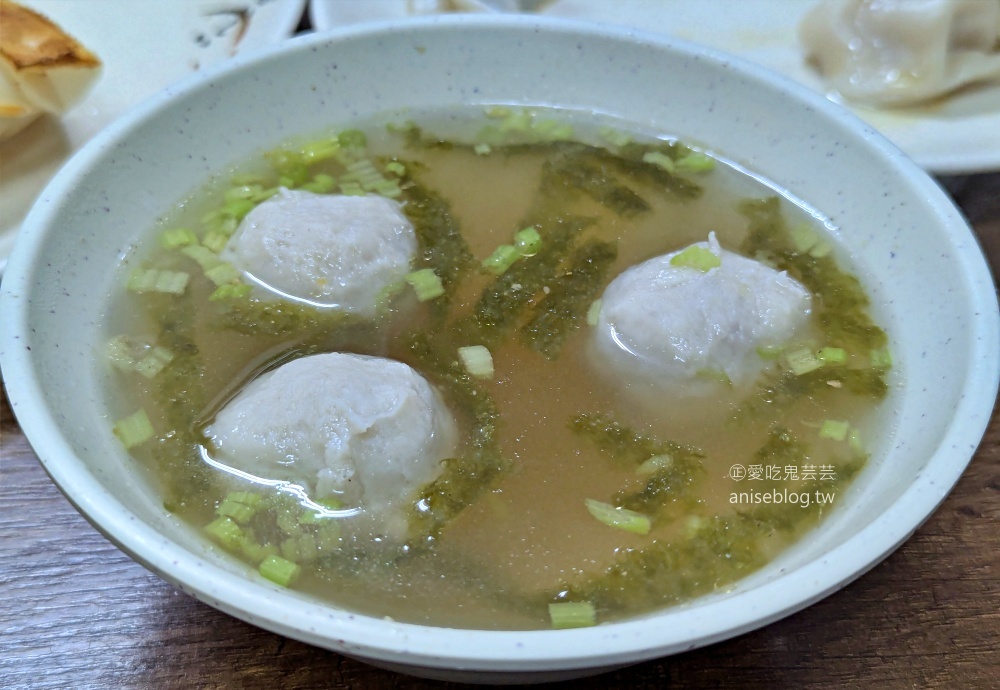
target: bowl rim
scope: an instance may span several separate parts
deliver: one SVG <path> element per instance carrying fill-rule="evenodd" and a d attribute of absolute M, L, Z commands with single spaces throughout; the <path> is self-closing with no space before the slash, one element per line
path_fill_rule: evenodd
<path fill-rule="evenodd" d="M 566 33 L 651 45 L 654 49 L 701 56 L 813 108 L 826 117 L 859 132 L 859 137 L 902 171 L 950 233 L 969 233 L 954 251 L 970 284 L 993 287 L 989 268 L 971 229 L 938 185 L 886 139 L 843 108 L 787 78 L 728 54 L 649 32 L 548 17 L 503 15 L 499 16 L 445 16 L 350 26 L 319 34 L 307 34 L 215 66 L 153 96 L 115 121 L 78 152 L 50 182 L 24 223 L 0 289 L 0 361 L 11 406 L 47 473 L 79 512 L 105 536 L 145 566 L 202 601 L 250 623 L 287 636 L 355 656 L 417 666 L 488 671 L 576 669 L 625 664 L 703 646 L 769 624 L 827 596 L 866 572 L 901 544 L 933 513 L 966 468 L 989 422 L 1000 379 L 1000 312 L 994 290 L 969 291 L 974 297 L 977 370 L 972 366 L 954 416 L 918 479 L 866 527 L 820 558 L 739 594 L 740 607 L 715 594 L 697 599 L 690 605 L 661 610 L 636 618 L 575 630 L 492 631 L 443 628 L 395 622 L 290 599 L 285 609 L 255 603 L 285 591 L 274 585 L 233 577 L 221 568 L 163 538 L 103 488 L 74 453 L 44 401 L 44 392 L 34 374 L 27 295 L 31 292 L 30 267 L 40 260 L 46 231 L 61 209 L 60 199 L 84 177 L 89 166 L 169 102 L 198 92 L 215 80 L 281 56 L 348 39 L 391 38 L 391 33 L 481 29 Z"/>

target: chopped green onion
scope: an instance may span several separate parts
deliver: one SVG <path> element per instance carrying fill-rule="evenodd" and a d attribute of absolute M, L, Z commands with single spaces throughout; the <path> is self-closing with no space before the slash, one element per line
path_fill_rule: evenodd
<path fill-rule="evenodd" d="M 302 158 L 305 163 L 310 164 L 331 158 L 340 150 L 341 143 L 338 137 L 332 139 L 312 142 L 303 146 L 300 152 Z"/>
<path fill-rule="evenodd" d="M 128 450 L 152 438 L 155 433 L 148 416 L 141 407 L 138 411 L 117 421 L 114 425 L 113 432 Z"/>
<path fill-rule="evenodd" d="M 135 364 L 134 370 L 147 378 L 152 379 L 170 363 L 174 358 L 174 354 L 169 350 L 161 346 L 153 346 L 148 354 Z"/>
<path fill-rule="evenodd" d="M 386 172 L 391 172 L 401 177 L 406 174 L 406 170 L 405 166 L 401 163 L 397 161 L 390 161 L 384 165 Z"/>
<path fill-rule="evenodd" d="M 205 276 L 218 286 L 239 282 L 240 278 L 240 273 L 231 263 L 223 262 L 205 271 Z"/>
<path fill-rule="evenodd" d="M 673 457 L 668 454 L 661 454 L 652 456 L 639 465 L 636 469 L 636 474 L 645 475 L 654 474 L 662 470 L 669 469 L 673 464 Z"/>
<path fill-rule="evenodd" d="M 192 230 L 185 228 L 177 228 L 164 231 L 159 238 L 162 246 L 168 249 L 173 249 L 194 244 L 198 244 L 198 237 Z"/>
<path fill-rule="evenodd" d="M 262 561 L 259 567 L 259 573 L 267 579 L 279 585 L 286 587 L 292 583 L 300 573 L 300 567 L 293 562 L 275 555 L 270 555 Z"/>
<path fill-rule="evenodd" d="M 421 302 L 430 300 L 438 297 L 444 294 L 444 288 L 441 280 L 433 270 L 434 269 L 426 268 L 412 272 L 405 276 L 405 280 L 412 286 L 418 298 Z"/>
<path fill-rule="evenodd" d="M 891 353 L 888 348 L 879 348 L 881 349 L 872 350 L 870 354 L 870 360 L 873 367 L 887 369 L 892 366 L 892 358 Z"/>
<path fill-rule="evenodd" d="M 515 233 L 514 238 L 514 245 L 521 256 L 528 257 L 532 256 L 537 253 L 542 244 L 541 236 L 535 227 L 527 227 Z"/>
<path fill-rule="evenodd" d="M 716 163 L 715 159 L 702 152 L 695 151 L 691 151 L 676 161 L 676 169 L 680 171 L 698 173 L 714 170 Z"/>
<path fill-rule="evenodd" d="M 259 544 L 254 540 L 245 535 L 239 544 L 239 548 L 242 554 L 249 560 L 258 564 L 266 558 L 276 554 L 277 550 L 272 544 Z"/>
<path fill-rule="evenodd" d="M 467 372 L 474 377 L 483 378 L 492 378 L 494 375 L 494 366 L 492 356 L 490 350 L 484 346 L 480 345 L 472 345 L 458 348 L 458 354 Z"/>
<path fill-rule="evenodd" d="M 474 146 L 474 151 L 477 155 L 484 156 L 490 154 L 492 151 L 492 147 L 487 143 L 479 143 Z"/>
<path fill-rule="evenodd" d="M 611 144 L 618 147 L 622 147 L 632 142 L 632 140 L 630 136 L 624 132 L 610 127 L 601 127 L 598 134 L 606 141 Z"/>
<path fill-rule="evenodd" d="M 646 516 L 634 511 L 618 507 L 592 499 L 586 499 L 585 503 L 588 510 L 597 520 L 606 525 L 622 530 L 639 534 L 647 534 L 651 529 L 651 520 Z"/>
<path fill-rule="evenodd" d="M 550 603 L 548 607 L 551 624 L 553 629 L 566 629 L 596 626 L 596 611 L 594 605 L 589 602 L 562 602 L 560 603 Z"/>
<path fill-rule="evenodd" d="M 668 172 L 674 173 L 676 166 L 674 160 L 662 152 L 655 151 L 651 151 L 644 154 L 642 158 L 643 162 L 655 165 Z"/>
<path fill-rule="evenodd" d="M 825 419 L 822 423 L 819 433 L 820 438 L 842 441 L 846 439 L 850 424 L 846 421 L 835 420 L 829 419 Z"/>
<path fill-rule="evenodd" d="M 590 306 L 586 315 L 586 323 L 590 326 L 597 326 L 599 322 L 602 305 L 602 300 L 597 298 Z"/>
<path fill-rule="evenodd" d="M 230 200 L 222 207 L 222 211 L 227 215 L 237 219 L 241 219 L 252 210 L 258 203 L 253 199 L 241 199 Z"/>
<path fill-rule="evenodd" d="M 800 376 L 815 370 L 823 366 L 823 362 L 817 357 L 811 349 L 807 348 L 802 348 L 785 355 L 785 361 L 788 366 L 795 375 Z"/>
<path fill-rule="evenodd" d="M 702 272 L 707 272 L 716 267 L 721 266 L 721 258 L 708 248 L 696 245 L 692 245 L 673 256 L 670 260 L 670 264 L 673 266 L 693 268 Z"/>
<path fill-rule="evenodd" d="M 183 294 L 189 279 L 189 273 L 152 269 L 134 271 L 130 276 L 127 283 L 127 290 L 138 293 L 157 292 L 172 294 Z"/>
<path fill-rule="evenodd" d="M 219 286 L 211 293 L 208 299 L 211 301 L 219 301 L 229 299 L 240 299 L 248 297 L 252 290 L 252 285 L 241 283 L 238 284 L 228 283 Z"/>
<path fill-rule="evenodd" d="M 704 381 L 723 384 L 728 386 L 732 386 L 732 381 L 726 371 L 721 369 L 707 368 L 703 368 L 695 371 L 695 378 Z"/>
<path fill-rule="evenodd" d="M 847 358 L 847 354 L 845 349 L 837 347 L 825 347 L 818 350 L 816 354 L 817 358 L 825 365 L 836 364 L 842 364 L 846 362 Z"/>
<path fill-rule="evenodd" d="M 207 534 L 228 549 L 234 550 L 238 548 L 244 540 L 244 535 L 242 530 L 237 523 L 227 516 L 221 516 L 208 524 L 203 529 Z"/>
<path fill-rule="evenodd" d="M 506 272 L 522 255 L 515 246 L 505 244 L 496 248 L 490 256 L 483 260 L 482 265 L 487 271 L 496 275 L 500 275 Z"/>

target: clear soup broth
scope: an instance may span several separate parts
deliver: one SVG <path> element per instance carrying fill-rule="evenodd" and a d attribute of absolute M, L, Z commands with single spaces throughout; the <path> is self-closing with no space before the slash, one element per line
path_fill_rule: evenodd
<path fill-rule="evenodd" d="M 418 126 L 397 116 L 280 146 L 207 184 L 160 223 L 129 260 L 108 332 L 112 407 L 122 417 L 114 429 L 163 494 L 165 509 L 205 531 L 206 540 L 271 579 L 339 607 L 406 622 L 483 629 L 525 629 L 590 625 L 633 616 L 726 588 L 768 562 L 837 508 L 879 434 L 875 412 L 887 395 L 891 361 L 884 332 L 871 319 L 867 297 L 821 218 L 776 189 L 717 158 L 666 137 L 559 111 L 495 109 L 419 115 Z M 389 536 L 351 527 L 355 511 L 298 483 L 243 473 L 217 460 L 204 430 L 220 409 L 254 378 L 300 356 L 326 352 L 347 352 L 391 358 L 409 364 L 437 388 L 459 427 L 458 447 L 436 480 L 412 494 L 405 532 Z M 725 248 L 789 273 L 813 295 L 809 322 L 790 342 L 758 351 L 760 374 L 738 383 L 718 371 L 701 372 L 693 389 L 675 392 L 649 379 L 625 380 L 603 364 L 590 343 L 595 314 L 607 283 L 633 265 L 705 240 L 711 231 Z M 415 227 L 419 248 L 411 269 L 433 271 L 443 293 L 421 300 L 407 280 L 385 291 L 376 317 L 362 317 L 263 294 L 218 257 L 244 216 L 282 187 L 324 194 L 383 194 L 397 201 Z M 482 265 L 526 227 L 537 231 L 537 243 L 506 266 Z M 469 345 L 484 345 L 493 357 L 493 375 L 473 376 L 456 353 Z"/>

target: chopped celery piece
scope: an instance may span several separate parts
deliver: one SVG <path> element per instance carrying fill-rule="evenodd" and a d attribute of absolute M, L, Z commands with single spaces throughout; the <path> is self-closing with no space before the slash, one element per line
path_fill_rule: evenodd
<path fill-rule="evenodd" d="M 832 251 L 832 247 L 829 243 L 822 241 L 809 250 L 808 255 L 814 258 L 822 258 L 828 256 Z"/>
<path fill-rule="evenodd" d="M 648 517 L 637 512 L 592 499 L 586 499 L 585 503 L 588 510 L 599 522 L 612 527 L 637 534 L 648 534 L 652 523 Z"/>
<path fill-rule="evenodd" d="M 344 147 L 357 148 L 364 148 L 367 144 L 367 137 L 361 130 L 353 129 L 349 129 L 343 131 L 338 134 L 337 139 L 340 145 Z"/>
<path fill-rule="evenodd" d="M 244 535 L 242 530 L 238 524 L 228 516 L 220 516 L 208 524 L 203 529 L 207 534 L 228 549 L 237 549 L 244 541 Z"/>
<path fill-rule="evenodd" d="M 551 624 L 553 629 L 566 629 L 596 626 L 596 611 L 594 605 L 589 602 L 561 602 L 559 603 L 550 603 L 548 607 Z"/>
<path fill-rule="evenodd" d="M 232 299 L 242 299 L 248 297 L 252 290 L 252 286 L 248 284 L 240 283 L 239 284 L 227 283 L 218 286 L 210 295 L 208 299 L 211 301 L 218 301 Z"/>
<path fill-rule="evenodd" d="M 846 350 L 838 347 L 825 347 L 818 350 L 816 354 L 817 358 L 825 365 L 836 364 L 842 364 L 846 362 L 847 358 Z"/>
<path fill-rule="evenodd" d="M 198 237 L 192 230 L 185 228 L 177 228 L 164 231 L 159 238 L 162 246 L 168 249 L 172 249 L 190 245 L 198 244 Z"/>
<path fill-rule="evenodd" d="M 602 299 L 598 299 L 591 303 L 586 315 L 586 323 L 590 326 L 597 326 L 599 322 L 602 305 Z"/>
<path fill-rule="evenodd" d="M 218 230 L 212 230 L 207 233 L 203 239 L 202 244 L 211 251 L 217 254 L 223 250 L 228 242 L 230 235 Z"/>
<path fill-rule="evenodd" d="M 415 271 L 408 274 L 405 279 L 413 288 L 419 300 L 423 302 L 439 297 L 445 293 L 441 280 L 432 269 L 426 268 Z"/>
<path fill-rule="evenodd" d="M 463 365 L 470 375 L 479 378 L 492 378 L 494 375 L 494 366 L 492 356 L 490 350 L 484 346 L 480 345 L 458 347 L 458 354 Z"/>
<path fill-rule="evenodd" d="M 206 247 L 198 245 L 185 247 L 180 251 L 184 254 L 196 262 L 205 272 L 223 263 L 221 259 L 213 251 Z"/>
<path fill-rule="evenodd" d="M 171 294 L 181 294 L 185 291 L 189 278 L 189 273 L 153 269 L 135 270 L 130 276 L 127 283 L 127 290 L 138 293 L 157 292 Z"/>
<path fill-rule="evenodd" d="M 795 375 L 800 376 L 815 370 L 823 366 L 823 363 L 810 348 L 801 348 L 785 355 L 785 361 L 788 366 Z"/>
<path fill-rule="evenodd" d="M 860 433 L 857 428 L 852 427 L 848 433 L 847 439 L 850 448 L 860 454 L 865 452 Z"/>
<path fill-rule="evenodd" d="M 138 411 L 117 421 L 114 425 L 113 432 L 128 450 L 151 439 L 155 433 L 147 414 L 141 407 Z"/>
<path fill-rule="evenodd" d="M 394 174 L 398 176 L 402 176 L 406 174 L 406 168 L 403 164 L 398 161 L 393 160 L 385 164 L 385 170 Z"/>
<path fill-rule="evenodd" d="M 334 156 L 340 149 L 341 142 L 338 137 L 331 139 L 312 142 L 303 146 L 300 151 L 301 157 L 306 164 L 310 164 L 326 160 Z"/>
<path fill-rule="evenodd" d="M 148 354 L 136 363 L 134 369 L 146 378 L 153 378 L 169 364 L 174 358 L 174 354 L 169 350 L 160 346 L 153 346 Z"/>
<path fill-rule="evenodd" d="M 846 421 L 827 419 L 823 421 L 818 435 L 822 438 L 839 441 L 846 440 L 850 424 Z"/>
<path fill-rule="evenodd" d="M 122 335 L 118 335 L 111 339 L 106 346 L 106 353 L 109 360 L 112 365 L 119 370 L 127 372 L 134 371 L 137 360 L 132 354 L 134 347 L 126 336 Z"/>
<path fill-rule="evenodd" d="M 258 564 L 266 558 L 276 553 L 277 551 L 273 545 L 269 544 L 262 545 L 251 539 L 245 536 L 243 540 L 239 543 L 239 548 L 242 554 L 251 561 Z"/>
<path fill-rule="evenodd" d="M 676 171 L 699 173 L 713 171 L 716 163 L 715 159 L 702 152 L 690 151 L 675 162 Z"/>
<path fill-rule="evenodd" d="M 336 187 L 337 181 L 333 176 L 323 173 L 319 173 L 314 176 L 312 180 L 301 187 L 305 190 L 316 193 L 329 193 Z"/>
<path fill-rule="evenodd" d="M 365 195 L 364 189 L 356 182 L 342 182 L 339 186 L 340 192 L 345 195 L 352 196 L 361 196 Z"/>
<path fill-rule="evenodd" d="M 702 272 L 706 272 L 721 265 L 721 258 L 707 248 L 696 245 L 692 245 L 677 254 L 670 259 L 670 264 L 673 266 L 693 268 Z"/>
<path fill-rule="evenodd" d="M 649 151 L 642 155 L 642 161 L 656 166 L 668 172 L 674 173 L 676 166 L 674 160 L 662 152 L 656 151 Z"/>
<path fill-rule="evenodd" d="M 227 262 L 223 262 L 205 271 L 205 275 L 217 286 L 239 282 L 240 278 L 240 272 L 231 264 Z"/>
<path fill-rule="evenodd" d="M 804 254 L 817 245 L 821 239 L 818 234 L 807 225 L 797 225 L 789 229 L 789 235 L 796 251 L 800 254 Z"/>
<path fill-rule="evenodd" d="M 542 244 L 541 236 L 536 228 L 532 227 L 527 227 L 514 234 L 514 245 L 521 256 L 529 257 L 537 253 Z"/>
<path fill-rule="evenodd" d="M 685 536 L 692 538 L 696 537 L 702 529 L 708 526 L 708 520 L 703 517 L 695 515 L 690 515 L 685 520 L 684 526 Z"/>
<path fill-rule="evenodd" d="M 496 275 L 500 275 L 506 272 L 521 256 L 518 248 L 513 245 L 499 245 L 490 256 L 483 260 L 482 265 L 487 271 Z"/>
<path fill-rule="evenodd" d="M 891 354 L 888 348 L 879 348 L 870 352 L 870 360 L 873 367 L 884 369 L 889 369 L 892 365 L 892 359 Z"/>
<path fill-rule="evenodd" d="M 262 561 L 259 567 L 259 573 L 267 579 L 283 587 L 287 587 L 296 579 L 300 572 L 301 568 L 293 562 L 276 555 L 270 555 Z"/>
<path fill-rule="evenodd" d="M 536 122 L 532 125 L 532 130 L 544 140 L 555 141 L 573 139 L 574 131 L 571 125 L 551 119 L 544 119 Z"/>
<path fill-rule="evenodd" d="M 695 378 L 704 381 L 723 384 L 727 386 L 732 386 L 732 381 L 727 372 L 721 369 L 707 368 L 703 368 L 695 371 Z"/>
<path fill-rule="evenodd" d="M 654 474 L 663 470 L 669 469 L 673 464 L 673 457 L 668 454 L 659 454 L 651 457 L 645 461 L 636 468 L 636 473 L 642 475 Z"/>
<path fill-rule="evenodd" d="M 492 147 L 487 143 L 479 143 L 474 146 L 474 152 L 478 155 L 482 156 L 487 155 L 492 152 Z"/>

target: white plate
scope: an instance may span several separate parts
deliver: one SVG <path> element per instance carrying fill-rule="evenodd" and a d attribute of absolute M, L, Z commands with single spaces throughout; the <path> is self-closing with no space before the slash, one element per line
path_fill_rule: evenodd
<path fill-rule="evenodd" d="M 99 130 L 131 106 L 194 71 L 237 54 L 281 40 L 294 32 L 307 0 L 17 0 L 47 16 L 100 57 L 104 66 L 100 79 L 85 100 L 61 118 L 43 117 L 0 146 L 0 275 L 6 263 L 19 226 L 37 196 L 61 165 Z"/>
<path fill-rule="evenodd" d="M 588 20 L 656 31 L 733 53 L 790 77 L 822 93 L 825 85 L 805 64 L 795 34 L 801 17 L 817 0 L 548 0 L 480 0 L 483 4 L 499 8 L 536 5 L 540 14 Z M 927 171 L 942 175 L 972 173 L 1000 169 L 1000 87 L 968 91 L 931 108 L 883 110 L 850 107 L 856 114 L 877 128 Z M 364 3 L 339 0 L 311 0 L 310 13 L 316 30 L 367 20 L 385 19 L 430 12 L 432 7 L 449 5 L 447 0 L 370 0 Z"/>

